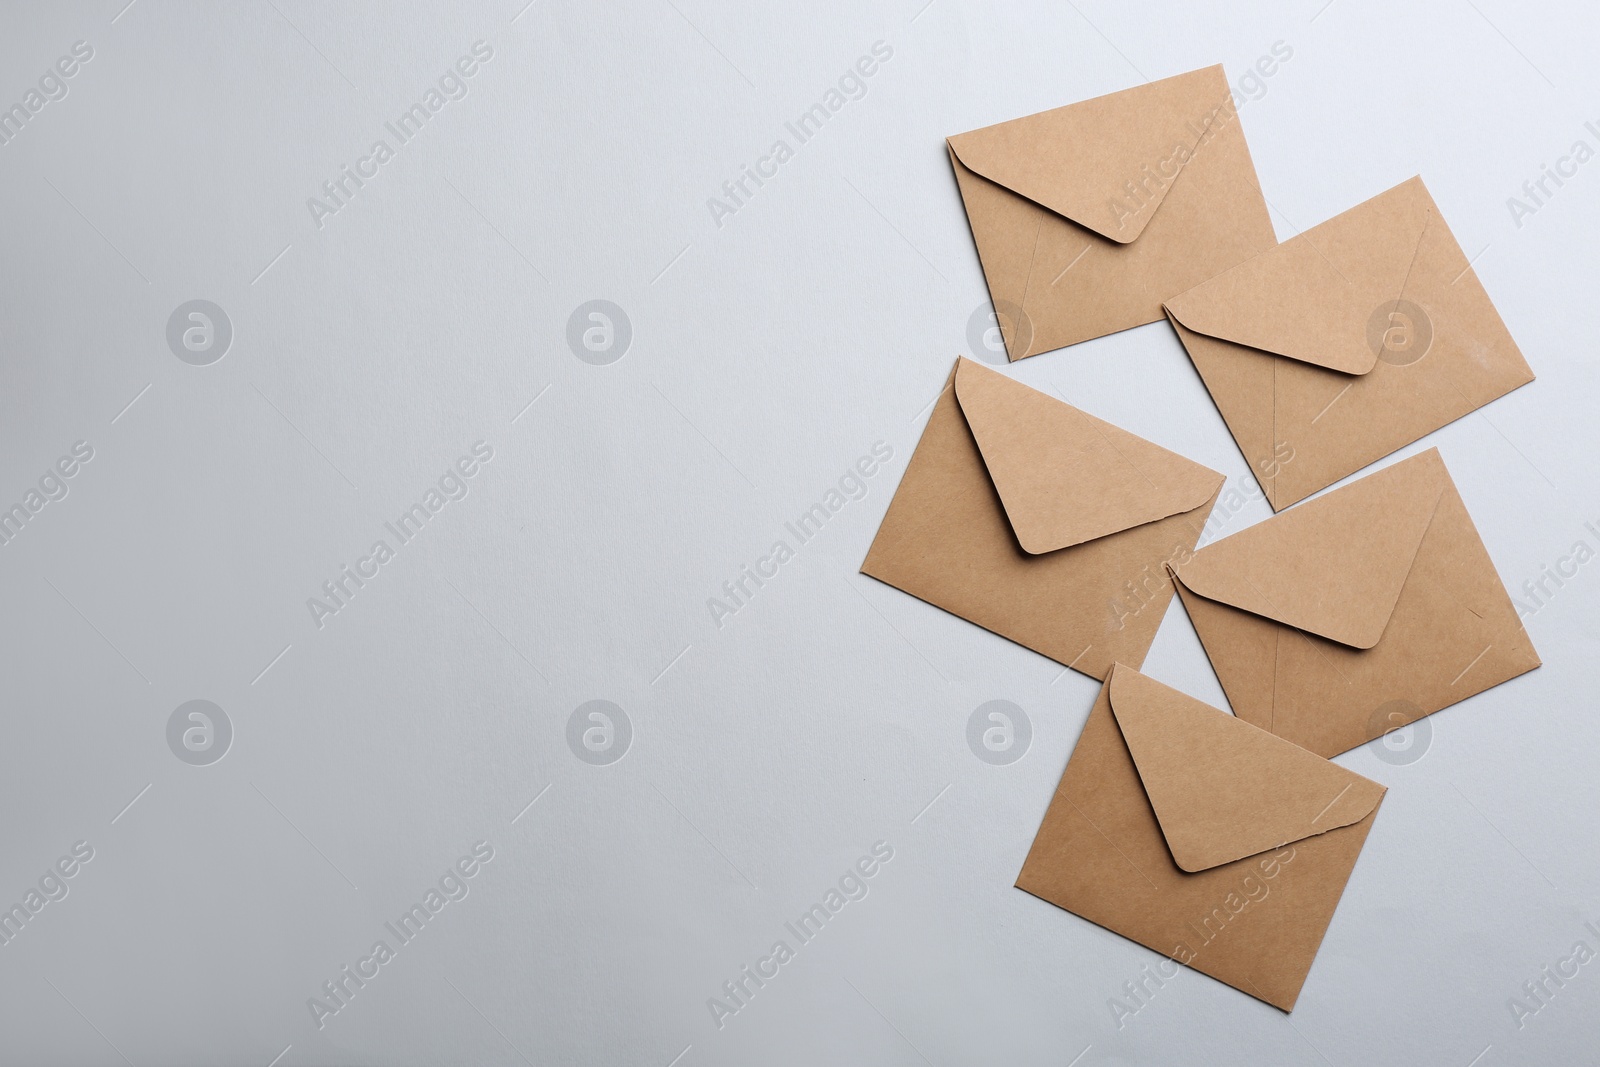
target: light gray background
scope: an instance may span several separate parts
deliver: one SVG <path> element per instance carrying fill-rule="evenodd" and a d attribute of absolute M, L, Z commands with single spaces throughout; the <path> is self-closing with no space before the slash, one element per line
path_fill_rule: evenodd
<path fill-rule="evenodd" d="M 3 361 L 0 502 L 9 508 L 78 439 L 96 455 L 0 554 L 4 704 L 0 897 L 9 905 L 79 839 L 96 855 L 0 954 L 1 1060 L 21 1064 L 1132 1064 L 1550 1064 L 1594 1061 L 1600 963 L 1590 963 L 1519 1030 L 1506 1003 L 1599 921 L 1596 567 L 1585 568 L 1527 621 L 1544 669 L 1438 715 L 1423 759 L 1394 766 L 1361 749 L 1339 761 L 1392 787 L 1292 1018 L 1199 974 L 1184 973 L 1119 1028 L 1107 1002 L 1156 955 L 1010 887 L 1098 686 L 856 572 L 984 289 L 941 137 L 1222 60 L 1234 82 L 1279 40 L 1294 50 L 1241 114 L 1281 238 L 1421 172 L 1540 380 L 1434 436 L 1510 588 L 1596 535 L 1594 297 L 1600 163 L 1591 163 L 1518 228 L 1505 202 L 1599 120 L 1592 10 L 1498 0 L 1334 3 L 987 5 L 961 0 L 744 5 L 708 0 L 353 5 L 110 3 L 6 6 L 0 18 L 0 105 L 9 106 L 80 39 L 95 55 L 0 154 Z M 1172 333 L 1157 324 L 1024 362 L 1012 374 L 1248 483 L 1247 468 Z M 424 931 L 319 1030 L 306 1003 L 478 840 L 496 855 Z M 495 457 L 344 609 L 317 628 L 306 603 L 480 439 Z M 878 840 L 895 855 L 837 917 L 719 1030 L 705 1005 Z M 480 39 L 494 57 L 341 211 L 316 226 L 306 203 Z M 714 624 L 706 604 L 880 440 L 895 458 L 735 616 Z M 719 228 L 706 201 L 760 156 L 878 40 L 894 54 L 830 122 Z M 210 367 L 181 363 L 164 341 L 172 309 L 196 297 L 217 302 L 235 328 L 231 351 Z M 1224 699 L 1180 606 L 1172 608 L 1145 670 L 1217 705 Z M 192 767 L 167 748 L 166 719 L 188 699 L 216 701 L 235 728 L 225 759 Z M 567 748 L 567 717 L 590 699 L 615 701 L 634 727 L 624 759 L 593 767 Z M 580 362 L 565 341 L 569 314 L 593 298 L 625 309 L 632 346 L 609 367 Z M 1030 716 L 1032 749 L 1011 765 L 985 764 L 967 747 L 967 716 L 1001 698 Z M 1254 500 L 1222 532 L 1267 517 Z"/>

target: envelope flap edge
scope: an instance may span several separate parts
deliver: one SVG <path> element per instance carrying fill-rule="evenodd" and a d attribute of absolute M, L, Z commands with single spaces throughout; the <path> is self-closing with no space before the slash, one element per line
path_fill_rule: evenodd
<path fill-rule="evenodd" d="M 1210 90 L 1231 101 L 1231 91 L 1219 64 L 948 137 L 947 146 L 967 169 L 1118 244 L 1132 243 L 1142 233 L 1210 127 L 1196 127 L 1194 119 L 1206 114 Z M 1164 176 L 1148 169 L 1160 169 L 1181 154 L 1184 158 L 1176 172 Z"/>
<path fill-rule="evenodd" d="M 1190 592 L 1357 649 L 1374 648 L 1387 626 L 1441 500 L 1451 482 L 1436 447 L 1295 507 L 1195 552 L 1191 558 L 1172 570 Z"/>
<path fill-rule="evenodd" d="M 1001 501 L 1004 512 L 1023 550 L 1034 555 L 1054 551 L 1198 508 L 1213 496 L 1224 480 L 1223 475 L 962 356 L 954 372 L 954 393 Z"/>
<path fill-rule="evenodd" d="M 1167 300 L 1162 307 L 1188 330 L 1352 376 L 1369 374 L 1378 362 L 1392 319 L 1385 314 L 1400 308 L 1414 259 L 1428 226 L 1437 220 L 1437 209 L 1420 177 L 1413 177 Z"/>
<path fill-rule="evenodd" d="M 1112 711 L 1175 863 L 1188 874 L 1203 871 L 1359 822 L 1374 811 L 1387 788 L 1118 663 L 1106 683 Z M 1241 769 L 1252 777 L 1241 781 Z"/>

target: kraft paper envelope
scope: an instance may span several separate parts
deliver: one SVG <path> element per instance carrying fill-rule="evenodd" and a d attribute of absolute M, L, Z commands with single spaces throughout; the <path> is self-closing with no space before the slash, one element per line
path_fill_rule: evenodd
<path fill-rule="evenodd" d="M 1180 595 L 1236 715 L 1323 757 L 1340 753 L 1540 666 L 1539 659 L 1436 448 L 1430 449 L 1201 549 L 1174 567 Z"/>
<path fill-rule="evenodd" d="M 1097 679 L 1117 661 L 1141 664 L 1173 594 L 1165 563 L 1188 555 L 1219 492 L 1224 476 L 963 357 L 939 397 L 861 571 Z"/>
<path fill-rule="evenodd" d="M 1412 179 L 1165 302 L 1167 314 L 1275 510 L 1296 502 L 1534 379 L 1531 371 L 1419 177 Z"/>
<path fill-rule="evenodd" d="M 946 143 L 1010 360 L 1014 360 L 1162 319 L 1161 302 L 1277 243 L 1222 66 L 1218 65 L 951 137 Z"/>
<path fill-rule="evenodd" d="M 1119 664 L 1107 680 L 1081 734 L 1016 883 L 1019 888 L 1284 1010 L 1292 1010 L 1386 791 L 1384 787 Z"/>

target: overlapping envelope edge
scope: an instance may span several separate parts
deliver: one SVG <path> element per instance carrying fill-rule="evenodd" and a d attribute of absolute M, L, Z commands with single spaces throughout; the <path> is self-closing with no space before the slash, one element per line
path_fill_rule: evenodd
<path fill-rule="evenodd" d="M 1398 461 L 1194 551 L 1188 560 L 1167 566 L 1170 574 L 1183 591 L 1355 649 L 1375 648 L 1386 628 L 1442 501 L 1455 487 L 1437 447 Z M 1245 571 L 1259 555 L 1263 541 L 1291 551 L 1332 550 L 1336 558 L 1280 560 L 1271 573 Z M 1359 590 L 1360 579 L 1367 579 L 1366 593 L 1374 599 L 1341 616 L 1332 596 Z M 1294 606 L 1283 595 L 1277 579 L 1286 578 L 1295 593 L 1305 593 L 1312 604 Z M 1357 518 L 1351 512 L 1364 512 L 1369 521 L 1345 532 L 1330 528 Z M 1341 584 L 1329 586 L 1328 573 L 1344 575 Z M 1278 589 L 1277 603 L 1261 586 Z M 1382 566 L 1372 566 L 1371 554 L 1378 553 Z M 1369 558 L 1339 558 L 1340 552 Z M 1393 503 L 1379 510 L 1373 504 Z"/>
<path fill-rule="evenodd" d="M 1481 564 L 1499 595 L 1504 597 L 1504 609 L 1531 658 L 1493 676 L 1493 680 L 1471 686 L 1459 695 L 1438 703 L 1411 704 L 1408 700 L 1403 722 L 1390 716 L 1385 725 L 1391 729 L 1424 719 L 1465 700 L 1516 679 L 1544 665 L 1496 566 L 1439 450 L 1435 447 L 1394 463 L 1308 502 L 1315 503 L 1407 464 L 1432 463 L 1440 488 L 1439 500 L 1428 520 L 1430 530 L 1451 495 L 1464 526 L 1459 533 L 1472 539 Z M 1239 661 L 1235 643 L 1226 639 L 1227 628 L 1214 622 L 1209 624 L 1196 617 L 1197 601 L 1223 611 L 1215 619 L 1226 619 L 1229 610 L 1281 628 L 1308 640 L 1305 632 L 1279 619 L 1197 592 L 1183 580 L 1182 571 L 1169 564 L 1168 572 L 1218 680 L 1234 705 L 1247 698 L 1246 689 L 1257 685 L 1270 694 L 1269 705 L 1275 704 L 1277 657 L 1272 655 L 1271 677 L 1264 683 L 1247 669 L 1248 663 Z M 1381 735 L 1370 734 L 1357 742 L 1318 755 L 1334 756 L 1351 750 Z M 1283 517 L 1279 514 L 1257 525 L 1274 522 Z M 1283 514 L 1291 514 L 1308 505 L 1303 504 Z"/>
<path fill-rule="evenodd" d="M 1187 561 L 1168 565 L 1168 571 L 1179 591 L 1359 650 L 1375 648 L 1403 593 L 1427 536 L 1446 500 L 1452 497 L 1460 504 L 1466 526 L 1462 533 L 1471 537 L 1513 614 L 1516 608 L 1437 445 L 1381 468 L 1194 551 Z M 1401 542 L 1387 547 L 1396 559 L 1406 563 L 1394 586 L 1383 590 L 1381 602 L 1370 618 L 1381 623 L 1378 632 L 1359 636 L 1337 632 L 1340 626 L 1308 624 L 1284 617 L 1288 612 L 1257 609 L 1239 601 L 1249 598 L 1221 592 L 1208 576 L 1196 582 L 1196 567 L 1220 558 L 1217 548 L 1245 548 L 1256 538 L 1282 529 L 1299 517 L 1326 524 L 1342 510 L 1362 502 L 1356 494 L 1367 489 L 1381 501 L 1383 495 L 1404 495 L 1409 478 L 1427 485 L 1422 507 L 1415 509 L 1411 517 L 1418 521 Z M 1309 581 L 1319 581 L 1315 567 L 1302 567 L 1299 573 Z M 1532 650 L 1532 640 L 1519 620 L 1518 625 Z M 1254 585 L 1247 576 L 1240 576 L 1243 583 Z"/>
<path fill-rule="evenodd" d="M 990 265 L 972 216 L 972 207 L 963 176 L 993 185 L 1034 205 L 1037 209 L 1054 214 L 1091 233 L 1119 243 L 1118 238 L 1052 207 L 967 164 L 959 155 L 951 142 L 956 139 L 1047 114 L 1099 101 L 1124 93 L 1135 93 L 1155 83 L 1142 84 L 1027 116 L 1007 120 L 946 138 L 946 146 L 982 271 L 1008 361 L 1013 362 L 1067 346 L 1057 345 L 1035 351 L 1033 347 L 1033 329 L 1024 309 L 996 292 L 993 279 L 1000 269 L 998 264 Z M 1214 73 L 1225 91 L 1222 98 L 1225 102 L 1212 111 L 1207 120 L 1208 124 L 1224 106 L 1234 108 L 1232 93 L 1221 63 L 1169 76 L 1165 81 Z M 1161 188 L 1147 211 L 1141 213 L 1136 231 L 1124 243 L 1135 241 L 1154 217 L 1181 175 L 1181 168 L 1179 174 Z M 1127 329 L 1161 320 L 1158 314 L 1140 323 L 1128 324 Z M 1203 127 L 1196 135 L 1196 144 L 1205 132 Z M 1194 143 L 1187 146 L 1192 153 Z"/>
<path fill-rule="evenodd" d="M 1075 743 L 1062 773 L 1061 779 L 1052 794 L 1050 803 L 1041 819 L 1040 827 L 1036 832 L 1013 886 L 1047 904 L 1067 912 L 1108 932 L 1140 945 L 1167 958 L 1180 965 L 1196 971 L 1244 994 L 1289 1014 L 1293 1011 L 1316 959 L 1320 955 L 1321 947 L 1350 883 L 1360 862 L 1360 857 L 1365 854 L 1366 839 L 1387 794 L 1387 787 L 1371 811 L 1363 818 L 1345 826 L 1335 828 L 1340 831 L 1360 834 L 1360 841 L 1350 865 L 1341 875 L 1339 891 L 1334 899 L 1326 921 L 1310 947 L 1310 957 L 1303 972 L 1299 974 L 1290 995 L 1280 1000 L 1273 998 L 1247 979 L 1246 983 L 1252 988 L 1246 988 L 1216 974 L 1212 973 L 1212 969 L 1191 959 L 1181 959 L 1153 941 L 1147 940 L 1111 925 L 1107 922 L 1083 913 L 1046 895 L 1046 887 L 1031 888 L 1023 883 L 1023 876 L 1027 873 L 1029 864 L 1038 845 L 1038 839 L 1061 791 L 1067 775 L 1071 770 L 1072 762 L 1096 708 L 1101 700 L 1106 700 L 1117 738 L 1126 747 L 1126 741 L 1121 737 L 1120 726 L 1116 726 L 1115 713 L 1110 707 L 1110 696 L 1109 691 L 1111 671 L 1107 676 Z M 1102 832 L 1101 837 L 1111 843 Z M 1090 826 L 1099 832 L 1091 821 Z M 1133 756 L 1128 752 L 1130 763 Z M 1255 858 L 1250 856 L 1244 859 Z"/>
<path fill-rule="evenodd" d="M 1117 667 L 1115 667 L 1107 678 L 1106 683 L 1107 688 L 1112 685 L 1112 681 L 1115 677 L 1115 673 L 1117 673 Z M 1379 797 L 1379 800 L 1374 802 L 1373 808 L 1369 814 L 1373 813 L 1381 802 L 1381 797 Z M 1174 318 L 1174 323 L 1176 323 L 1176 317 L 1171 313 L 1171 309 L 1164 309 L 1169 318 Z M 1179 583 L 1176 579 L 1176 573 L 1174 573 L 1174 585 L 1179 585 Z M 1429 523 L 1432 523 L 1432 512 L 1430 512 L 1429 519 Z M 1115 720 L 1115 706 L 1116 705 L 1112 704 L 1112 710 L 1114 710 L 1114 722 Z M 1138 761 L 1134 761 L 1134 765 L 1138 770 Z M 1008 344 L 1008 354 L 1010 354 L 1010 344 Z M 1320 937 L 1318 937 L 1318 947 L 1320 947 Z M 1292 1002 L 1291 1005 L 1286 1007 L 1285 1009 L 1290 1009 L 1293 1004 Z M 954 157 L 954 149 L 952 149 L 952 157 Z M 1419 235 L 1419 242 L 1421 242 L 1421 235 Z M 1451 240 L 1454 240 L 1453 235 L 1451 235 Z M 1275 510 L 1277 510 L 1277 504 L 1275 504 Z M 1248 990 L 1242 990 L 1242 992 L 1248 992 Z M 1014 359 L 1015 358 L 1022 358 L 1020 357 L 1010 357 Z M 965 413 L 963 413 L 963 418 L 965 418 Z M 1120 728 L 1120 723 L 1118 723 L 1118 728 Z M 1266 998 L 1262 997 L 1262 1000 L 1266 1000 Z M 1272 1003 L 1272 1001 L 1267 1001 L 1267 1003 Z M 1315 490 L 1312 490 L 1312 493 L 1315 493 Z M 1496 310 L 1496 314 L 1498 314 L 1498 310 Z M 1010 342 L 1010 338 L 1008 338 L 1008 342 Z M 1370 366 L 1368 366 L 1368 370 L 1370 370 Z M 1527 381 L 1531 381 L 1531 375 L 1529 380 Z M 976 438 L 976 434 L 974 434 L 974 438 Z M 1437 506 L 1437 502 L 1435 502 L 1435 506 Z M 1352 873 L 1354 873 L 1354 869 L 1352 869 Z M 1298 993 L 1296 993 L 1296 997 L 1298 997 Z M 1309 496 L 1310 492 L 1306 494 Z M 1029 355 L 1028 353 L 1023 355 Z M 1523 384 L 1527 384 L 1524 381 Z M 1475 524 L 1474 526 L 1474 532 L 1475 530 Z M 1348 823 L 1343 825 L 1349 825 Z M 1172 568 L 1167 568 L 1171 570 Z M 1448 474 L 1445 475 L 1448 477 Z M 1392 608 L 1389 609 L 1392 611 Z M 1459 242 L 1458 247 L 1459 249 Z M 1045 209 L 1048 210 L 1048 208 Z M 1442 219 L 1439 220 L 1442 221 Z M 1237 342 L 1234 343 L 1237 344 Z M 1237 437 L 1237 435 L 1234 436 Z M 992 477 L 992 475 L 989 476 Z M 1531 640 L 1530 643 L 1531 646 Z M 1160 822 L 1157 823 L 1160 824 Z"/>
<path fill-rule="evenodd" d="M 1415 175 L 1339 213 L 1299 235 L 1263 251 L 1208 280 L 1163 301 L 1162 308 L 1246 461 L 1254 468 L 1259 464 L 1263 470 L 1262 488 L 1272 509 L 1278 513 L 1418 440 L 1537 379 L 1496 306 L 1420 175 Z M 1418 230 L 1416 249 L 1420 249 L 1430 231 L 1442 234 L 1463 265 L 1451 286 L 1467 281 L 1500 324 L 1521 372 L 1491 395 L 1475 400 L 1462 396 L 1468 408 L 1431 429 L 1395 444 L 1389 452 L 1339 465 L 1339 474 L 1289 495 L 1280 489 L 1276 475 L 1268 472 L 1279 459 L 1275 429 L 1269 439 L 1274 455 L 1251 455 L 1245 438 L 1259 436 L 1243 421 L 1247 412 L 1218 393 L 1219 388 L 1194 354 L 1191 335 L 1216 343 L 1240 347 L 1275 358 L 1294 359 L 1357 379 L 1375 368 L 1379 355 L 1370 349 L 1361 358 L 1363 369 L 1353 374 L 1304 353 L 1298 355 L 1261 347 L 1187 321 L 1172 305 L 1257 260 L 1280 252 L 1284 247 L 1300 240 L 1315 250 L 1309 239 L 1320 230 L 1389 196 L 1411 195 L 1425 223 Z M 1407 298 L 1407 280 L 1394 302 L 1396 308 Z M 1275 427 L 1275 412 L 1269 411 L 1264 414 Z"/>
<path fill-rule="evenodd" d="M 1407 297 L 1408 270 L 1430 229 L 1437 228 L 1464 263 L 1466 258 L 1419 175 L 1413 176 L 1226 270 L 1184 292 L 1166 298 L 1162 305 L 1166 315 L 1193 333 L 1357 377 L 1369 373 L 1378 363 L 1378 353 L 1368 343 L 1365 332 L 1370 311 L 1387 301 L 1397 305 Z M 1393 273 L 1401 279 L 1398 292 L 1377 296 L 1378 302 L 1367 308 L 1376 294 L 1362 293 L 1322 250 L 1331 233 L 1374 225 L 1387 209 L 1402 214 L 1416 239 L 1400 242 L 1388 255 Z M 1359 302 L 1359 321 L 1350 322 L 1350 336 L 1329 338 L 1302 318 L 1291 319 L 1291 333 L 1274 339 L 1257 333 L 1261 319 L 1253 306 L 1241 306 L 1242 296 L 1218 291 L 1255 282 L 1252 299 L 1266 299 L 1260 288 L 1269 286 L 1277 298 L 1288 292 L 1304 307 L 1344 295 Z M 1386 231 L 1368 241 L 1390 237 Z M 1314 275 L 1310 281 L 1301 281 L 1307 271 Z"/>
<path fill-rule="evenodd" d="M 978 448 L 979 454 L 1019 547 L 1031 556 L 1047 554 L 1199 509 L 1215 498 L 1225 481 L 1225 475 L 1064 401 L 960 356 L 946 386 L 954 390 L 957 407 Z M 1007 404 L 1049 402 L 1048 417 L 1072 420 L 1072 435 L 1081 436 L 1084 429 L 1091 430 L 1114 453 L 1123 466 L 1146 481 L 1154 498 L 1148 508 L 1105 525 L 1101 531 L 1088 536 L 1067 535 L 1054 537 L 1047 544 L 1029 544 L 1032 537 L 1019 528 L 1019 511 L 1027 504 L 1010 485 L 1001 464 L 1012 460 L 1001 453 L 1009 444 L 987 424 L 984 415 L 974 410 L 972 395 L 981 384 L 1010 392 Z M 1049 432 L 1036 414 L 1032 422 L 1039 433 Z M 1164 475 L 1165 486 L 1157 486 L 1150 474 Z M 1152 471 L 1152 463 L 1165 469 Z"/>
<path fill-rule="evenodd" d="M 884 529 L 896 511 L 903 485 L 917 464 L 923 441 L 934 422 L 930 417 L 895 490 L 858 572 L 964 621 L 1028 649 L 1044 657 L 1096 680 L 1103 681 L 1112 664 L 1102 656 L 1093 662 L 1081 665 L 1086 649 L 1072 658 L 1045 650 L 1001 625 L 979 619 L 942 602 L 926 588 L 906 583 L 891 573 L 899 567 L 898 563 L 888 562 L 875 569 L 869 569 L 879 545 Z M 1119 654 L 1123 660 L 1137 666 L 1142 663 L 1176 592 L 1174 584 L 1166 581 L 1156 593 L 1149 595 L 1133 612 L 1139 622 L 1149 619 L 1148 630 L 1142 641 L 1122 650 Z M 1218 479 L 1216 488 L 1207 499 L 1191 511 L 1175 513 L 1166 519 L 1183 519 L 1192 536 L 1173 551 L 1179 554 L 1191 550 L 1201 535 L 1204 516 L 1213 509 L 1220 494 L 1224 478 L 1220 473 L 1211 471 Z M 933 404 L 934 411 L 938 412 L 938 406 L 948 400 L 969 436 L 973 433 L 953 394 L 955 371 L 953 367 Z M 1163 561 L 1152 558 L 1151 567 L 1164 575 Z M 1175 453 L 1171 454 L 1204 470 L 1211 470 Z M 1152 442 L 1146 442 L 1153 448 L 1168 451 Z M 1020 550 L 1012 532 L 1013 544 Z M 1131 532 L 1138 527 L 1129 527 L 1125 532 Z M 1118 428 L 1121 433 L 1132 433 Z M 985 469 L 984 478 L 990 477 Z M 1085 417 L 1094 418 L 1081 411 Z M 1057 401 L 1068 407 L 1064 401 Z"/>

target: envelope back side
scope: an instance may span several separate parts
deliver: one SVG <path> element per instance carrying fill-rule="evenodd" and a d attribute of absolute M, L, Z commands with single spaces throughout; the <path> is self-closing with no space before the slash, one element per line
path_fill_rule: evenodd
<path fill-rule="evenodd" d="M 1358 821 L 1280 848 L 1194 873 L 1185 872 L 1175 863 L 1111 707 L 1108 685 L 1092 710 L 1016 883 L 1020 888 L 1286 1011 L 1292 1010 L 1378 810 Z"/>
<path fill-rule="evenodd" d="M 1275 510 L 1280 510 L 1533 380 L 1532 372 L 1420 178 L 1413 178 L 1166 303 L 1172 324 Z"/>
<path fill-rule="evenodd" d="M 1113 663 L 1141 664 L 1174 593 L 1165 565 L 1188 557 L 1221 486 L 1222 476 L 1176 456 L 1171 457 L 1203 474 L 1196 492 L 1186 476 L 1177 483 L 1184 510 L 1156 509 L 1166 517 L 1147 522 L 1130 512 L 1137 525 L 1052 551 L 1032 554 L 1021 544 L 958 397 L 953 375 L 937 402 L 862 568 L 862 572 L 1091 676 L 1102 679 Z M 1084 471 L 1066 466 L 1051 469 L 1054 480 L 1064 483 L 1087 476 Z M 1139 477 L 1138 489 L 1168 499 L 1174 494 Z M 1107 447 L 1103 455 L 1117 460 L 1117 450 Z"/>
<path fill-rule="evenodd" d="M 1341 753 L 1538 667 L 1540 661 L 1437 449 L 1429 449 L 1201 550 L 1176 571 L 1183 602 L 1237 716 L 1324 757 Z M 1354 550 L 1347 558 L 1291 565 L 1256 547 L 1274 541 L 1277 529 L 1295 521 L 1305 528 L 1298 537 L 1309 545 L 1315 533 L 1338 535 Z M 1375 610 L 1361 640 L 1304 612 L 1296 601 L 1314 602 L 1324 613 L 1351 592 L 1368 600 L 1348 607 Z M 1369 580 L 1397 562 L 1403 569 L 1375 584 Z"/>
<path fill-rule="evenodd" d="M 1006 346 L 1011 361 L 1161 319 L 1161 302 L 1268 248 L 1277 241 L 1225 75 L 1220 64 L 949 139 L 949 153 Z"/>

